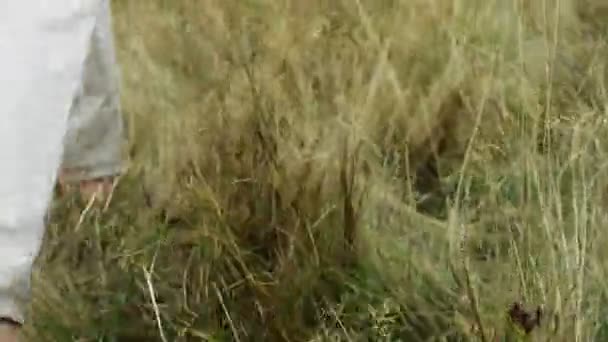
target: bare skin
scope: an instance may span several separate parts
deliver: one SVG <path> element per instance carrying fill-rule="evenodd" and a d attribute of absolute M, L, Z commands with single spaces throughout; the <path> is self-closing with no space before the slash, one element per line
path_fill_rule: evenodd
<path fill-rule="evenodd" d="M 88 179 L 80 180 L 77 185 L 73 182 L 69 182 L 65 180 L 67 172 L 65 170 L 60 173 L 58 181 L 60 195 L 70 192 L 75 186 L 78 186 L 78 190 L 82 199 L 88 203 L 94 197 L 95 202 L 104 203 L 112 193 L 115 177 L 111 176 L 92 179 Z"/>
<path fill-rule="evenodd" d="M 5 322 L 1 323 L 0 324 L 0 342 L 18 342 L 22 340 L 19 338 L 20 334 L 20 328 L 18 325 Z"/>

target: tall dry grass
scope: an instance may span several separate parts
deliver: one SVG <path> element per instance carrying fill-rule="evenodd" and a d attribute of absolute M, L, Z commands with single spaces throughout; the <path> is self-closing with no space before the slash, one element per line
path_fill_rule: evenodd
<path fill-rule="evenodd" d="M 35 278 L 35 296 L 29 333 L 35 341 L 198 341 L 334 341 L 501 340 L 520 333 L 505 315 L 512 302 L 543 306 L 541 325 L 532 332 L 535 339 L 551 341 L 601 341 L 607 337 L 605 273 L 608 269 L 605 207 L 607 144 L 605 73 L 607 7 L 600 1 L 408 0 L 262 1 L 212 0 L 116 1 L 114 8 L 124 87 L 124 106 L 129 126 L 131 166 L 108 209 L 84 211 L 75 197 L 59 202 Z"/>

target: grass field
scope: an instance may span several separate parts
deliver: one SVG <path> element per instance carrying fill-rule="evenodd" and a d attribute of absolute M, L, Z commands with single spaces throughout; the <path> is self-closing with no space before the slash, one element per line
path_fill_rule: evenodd
<path fill-rule="evenodd" d="M 601 0 L 133 0 L 114 2 L 115 24 L 123 73 L 124 107 L 128 121 L 130 169 L 119 183 L 109 208 L 85 210 L 76 197 L 58 200 L 34 281 L 34 300 L 28 332 L 33 341 L 519 341 L 608 341 L 608 234 L 602 231 L 608 227 L 608 96 L 606 88 L 608 5 Z M 540 305 L 541 321 L 526 338 L 508 308 L 518 301 L 530 312 Z"/>

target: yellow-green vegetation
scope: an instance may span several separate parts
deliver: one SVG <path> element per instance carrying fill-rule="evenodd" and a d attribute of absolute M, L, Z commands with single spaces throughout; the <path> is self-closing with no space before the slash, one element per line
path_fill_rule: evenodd
<path fill-rule="evenodd" d="M 600 0 L 131 0 L 114 2 L 116 32 L 123 71 L 124 109 L 128 120 L 130 169 L 120 182 L 108 208 L 84 210 L 76 197 L 58 200 L 34 282 L 34 300 L 28 332 L 34 341 L 269 341 L 608 341 L 607 277 L 608 265 L 608 173 L 608 124 L 606 83 L 608 3 Z M 523 302 L 528 310 L 542 305 L 541 324 L 526 337 L 506 314 L 512 302 Z"/>

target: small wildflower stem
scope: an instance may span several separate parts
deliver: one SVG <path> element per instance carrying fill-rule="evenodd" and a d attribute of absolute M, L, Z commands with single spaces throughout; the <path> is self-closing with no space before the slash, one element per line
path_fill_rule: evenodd
<path fill-rule="evenodd" d="M 466 287 L 467 292 L 471 309 L 474 315 L 475 320 L 479 330 L 479 335 L 482 342 L 489 342 L 489 341 L 485 333 L 485 330 L 481 318 L 477 303 L 475 299 L 476 298 L 475 294 L 470 278 L 469 266 L 467 260 L 464 263 L 464 271 Z"/>
<path fill-rule="evenodd" d="M 145 278 L 153 307 L 160 336 L 162 342 L 168 342 L 165 336 L 159 309 L 156 301 L 156 297 L 154 289 L 151 278 L 151 273 L 143 267 Z"/>
<path fill-rule="evenodd" d="M 162 342 L 168 342 L 168 341 L 165 335 L 160 314 L 160 310 L 157 303 L 156 298 L 154 287 L 152 281 L 152 274 L 155 264 L 158 251 L 158 248 L 157 248 L 152 259 L 151 264 L 148 271 L 145 267 L 142 267 L 147 285 L 152 304 L 159 332 L 160 337 Z"/>
<path fill-rule="evenodd" d="M 214 289 L 219 300 L 222 308 L 230 326 L 234 338 L 236 342 L 240 342 L 240 340 L 237 329 L 236 328 L 224 302 L 223 297 L 219 289 L 216 284 L 213 284 Z"/>

